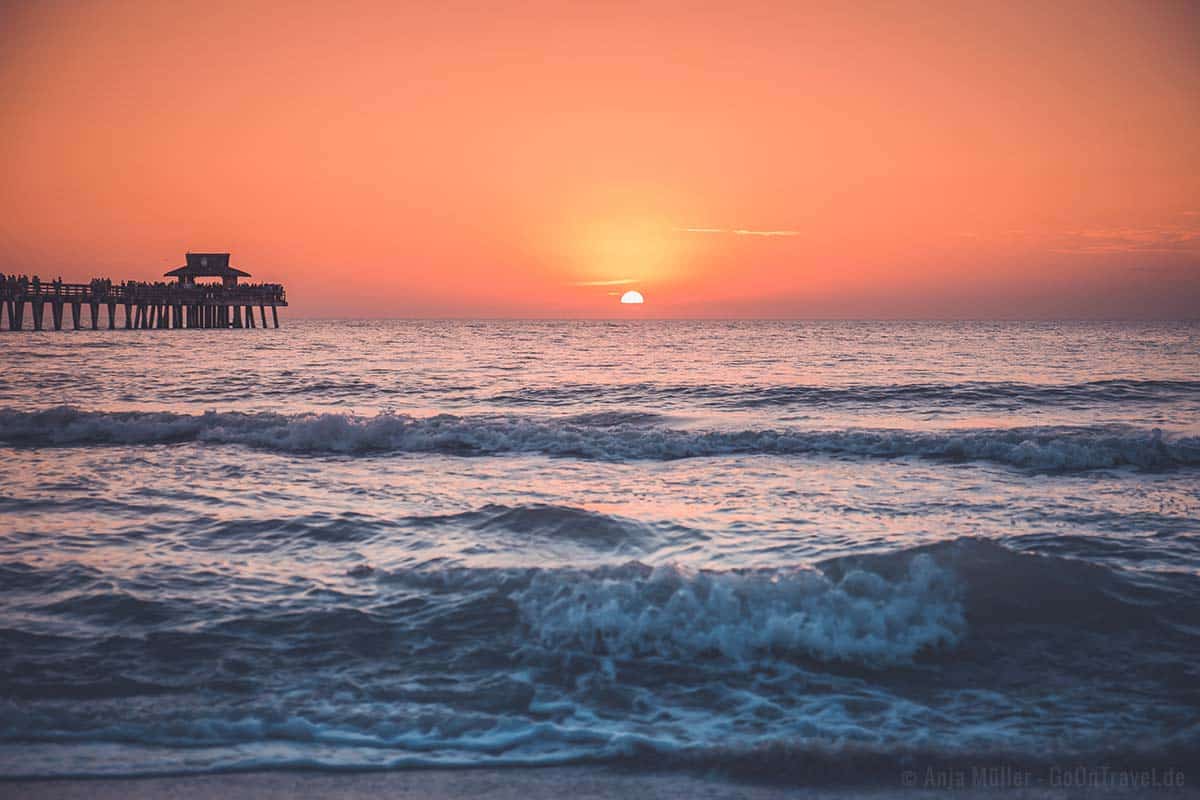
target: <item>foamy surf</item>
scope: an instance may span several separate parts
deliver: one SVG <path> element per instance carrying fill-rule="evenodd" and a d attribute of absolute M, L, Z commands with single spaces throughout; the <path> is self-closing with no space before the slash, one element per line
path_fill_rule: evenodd
<path fill-rule="evenodd" d="M 1200 751 L 1200 740 L 1187 707 L 1167 708 L 1162 701 L 1173 690 L 1148 676 L 1189 673 L 1199 634 L 1184 625 L 1200 608 L 1195 585 L 1181 576 L 1136 576 L 1070 559 L 1024 554 L 984 540 L 967 540 L 779 568 L 703 570 L 635 563 L 586 569 L 547 568 L 354 570 L 350 586 L 315 604 L 300 601 L 284 584 L 256 586 L 277 598 L 271 610 L 233 596 L 222 602 L 182 588 L 205 577 L 161 571 L 162 599 L 150 603 L 132 587 L 112 587 L 101 572 L 66 566 L 5 568 L 5 593 L 49 584 L 65 588 L 27 612 L 57 623 L 53 636 L 1 629 L 8 696 L 0 703 L 2 776 L 146 774 L 276 768 L 348 769 L 538 765 L 607 762 L 739 772 L 767 764 L 778 781 L 868 779 L 913 762 L 954 766 L 976 758 L 1032 766 L 1053 759 L 1111 758 L 1133 764 Z M 1116 676 L 1144 675 L 1126 691 L 1110 686 Z M 31 666 L 49 658 L 57 665 L 53 679 Z M 31 702 L 61 695 L 69 684 L 71 703 Z"/>
<path fill-rule="evenodd" d="M 903 575 L 892 581 L 866 570 L 852 569 L 835 581 L 816 569 L 762 570 L 725 573 L 690 570 L 669 565 L 653 569 L 632 565 L 618 569 L 579 574 L 539 573 L 515 598 L 531 637 L 541 647 L 566 654 L 576 651 L 619 659 L 658 658 L 683 661 L 717 658 L 747 665 L 763 659 L 805 657 L 877 667 L 909 663 L 920 654 L 952 649 L 967 631 L 953 575 L 937 566 L 928 556 L 913 558 Z"/>
<path fill-rule="evenodd" d="M 1068 471 L 1127 466 L 1154 469 L 1200 465 L 1200 438 L 1120 425 L 1081 427 L 1034 427 L 932 431 L 890 430 L 688 430 L 617 419 L 586 420 L 502 415 L 416 417 L 392 413 L 368 417 L 343 414 L 295 414 L 212 412 L 196 415 L 163 412 L 96 412 L 65 406 L 43 411 L 0 411 L 0 442 L 22 446 L 137 445 L 189 442 L 241 445 L 298 454 L 438 453 L 452 455 L 491 455 L 518 453 L 603 460 L 665 460 L 736 455 L 902 457 L 987 461 L 1046 471 Z"/>

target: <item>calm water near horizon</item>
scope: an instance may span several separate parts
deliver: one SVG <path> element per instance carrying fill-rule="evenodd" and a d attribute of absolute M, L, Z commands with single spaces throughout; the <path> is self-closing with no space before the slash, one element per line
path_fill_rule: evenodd
<path fill-rule="evenodd" d="M 1184 764 L 1200 750 L 1200 323 L 284 321 L 281 330 L 23 332 L 0 337 L 0 777 L 143 774 L 302 766 L 327 769 L 599 762 L 812 771 L 856 757 L 887 774 L 917 760 Z"/>

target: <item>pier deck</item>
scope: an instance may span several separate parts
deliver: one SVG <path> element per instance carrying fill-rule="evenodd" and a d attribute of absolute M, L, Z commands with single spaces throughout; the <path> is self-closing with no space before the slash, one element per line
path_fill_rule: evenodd
<path fill-rule="evenodd" d="M 94 331 L 101 327 L 101 307 L 107 310 L 107 329 L 117 329 L 117 307 L 124 308 L 124 329 L 196 329 L 257 327 L 254 313 L 257 306 L 261 327 L 268 327 L 266 308 L 270 308 L 274 327 L 279 328 L 278 308 L 288 306 L 285 290 L 279 284 L 236 285 L 232 286 L 176 283 L 171 284 L 126 282 L 114 284 L 106 280 L 97 280 L 84 284 L 45 282 L 38 284 L 9 278 L 0 282 L 0 330 L 6 317 L 9 331 L 24 329 L 26 304 L 30 307 L 33 330 L 45 330 L 45 309 L 50 306 L 50 322 L 54 330 L 62 330 L 64 309 L 70 307 L 73 329 L 81 329 L 82 308 L 88 306 L 90 327 Z"/>

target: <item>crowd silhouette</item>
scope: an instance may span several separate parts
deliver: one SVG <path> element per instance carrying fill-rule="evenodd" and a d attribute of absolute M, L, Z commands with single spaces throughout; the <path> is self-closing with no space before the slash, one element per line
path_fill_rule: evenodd
<path fill-rule="evenodd" d="M 31 277 L 23 274 L 16 274 L 10 275 L 0 274 L 0 285 L 7 293 L 34 294 L 61 294 L 64 285 L 61 276 L 47 283 L 42 281 L 39 275 L 35 275 Z"/>
<path fill-rule="evenodd" d="M 93 278 L 86 284 L 64 284 L 61 276 L 47 282 L 38 275 L 12 274 L 0 274 L 0 295 L 9 300 L 26 297 L 68 296 L 76 300 L 161 300 L 165 301 L 212 300 L 227 299 L 231 302 L 246 300 L 257 302 L 284 301 L 284 290 L 282 284 L 261 282 L 226 285 L 221 283 L 203 284 L 188 284 L 159 281 L 123 281 L 116 283 L 106 278 Z"/>

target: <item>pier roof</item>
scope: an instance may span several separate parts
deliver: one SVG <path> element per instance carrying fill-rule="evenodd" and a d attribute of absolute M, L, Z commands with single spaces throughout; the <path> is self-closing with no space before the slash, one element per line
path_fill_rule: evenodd
<path fill-rule="evenodd" d="M 250 274 L 229 265 L 230 253 L 192 253 L 188 252 L 186 256 L 187 264 L 165 273 L 165 277 L 193 278 L 198 277 L 216 277 L 227 278 L 250 277 Z"/>

